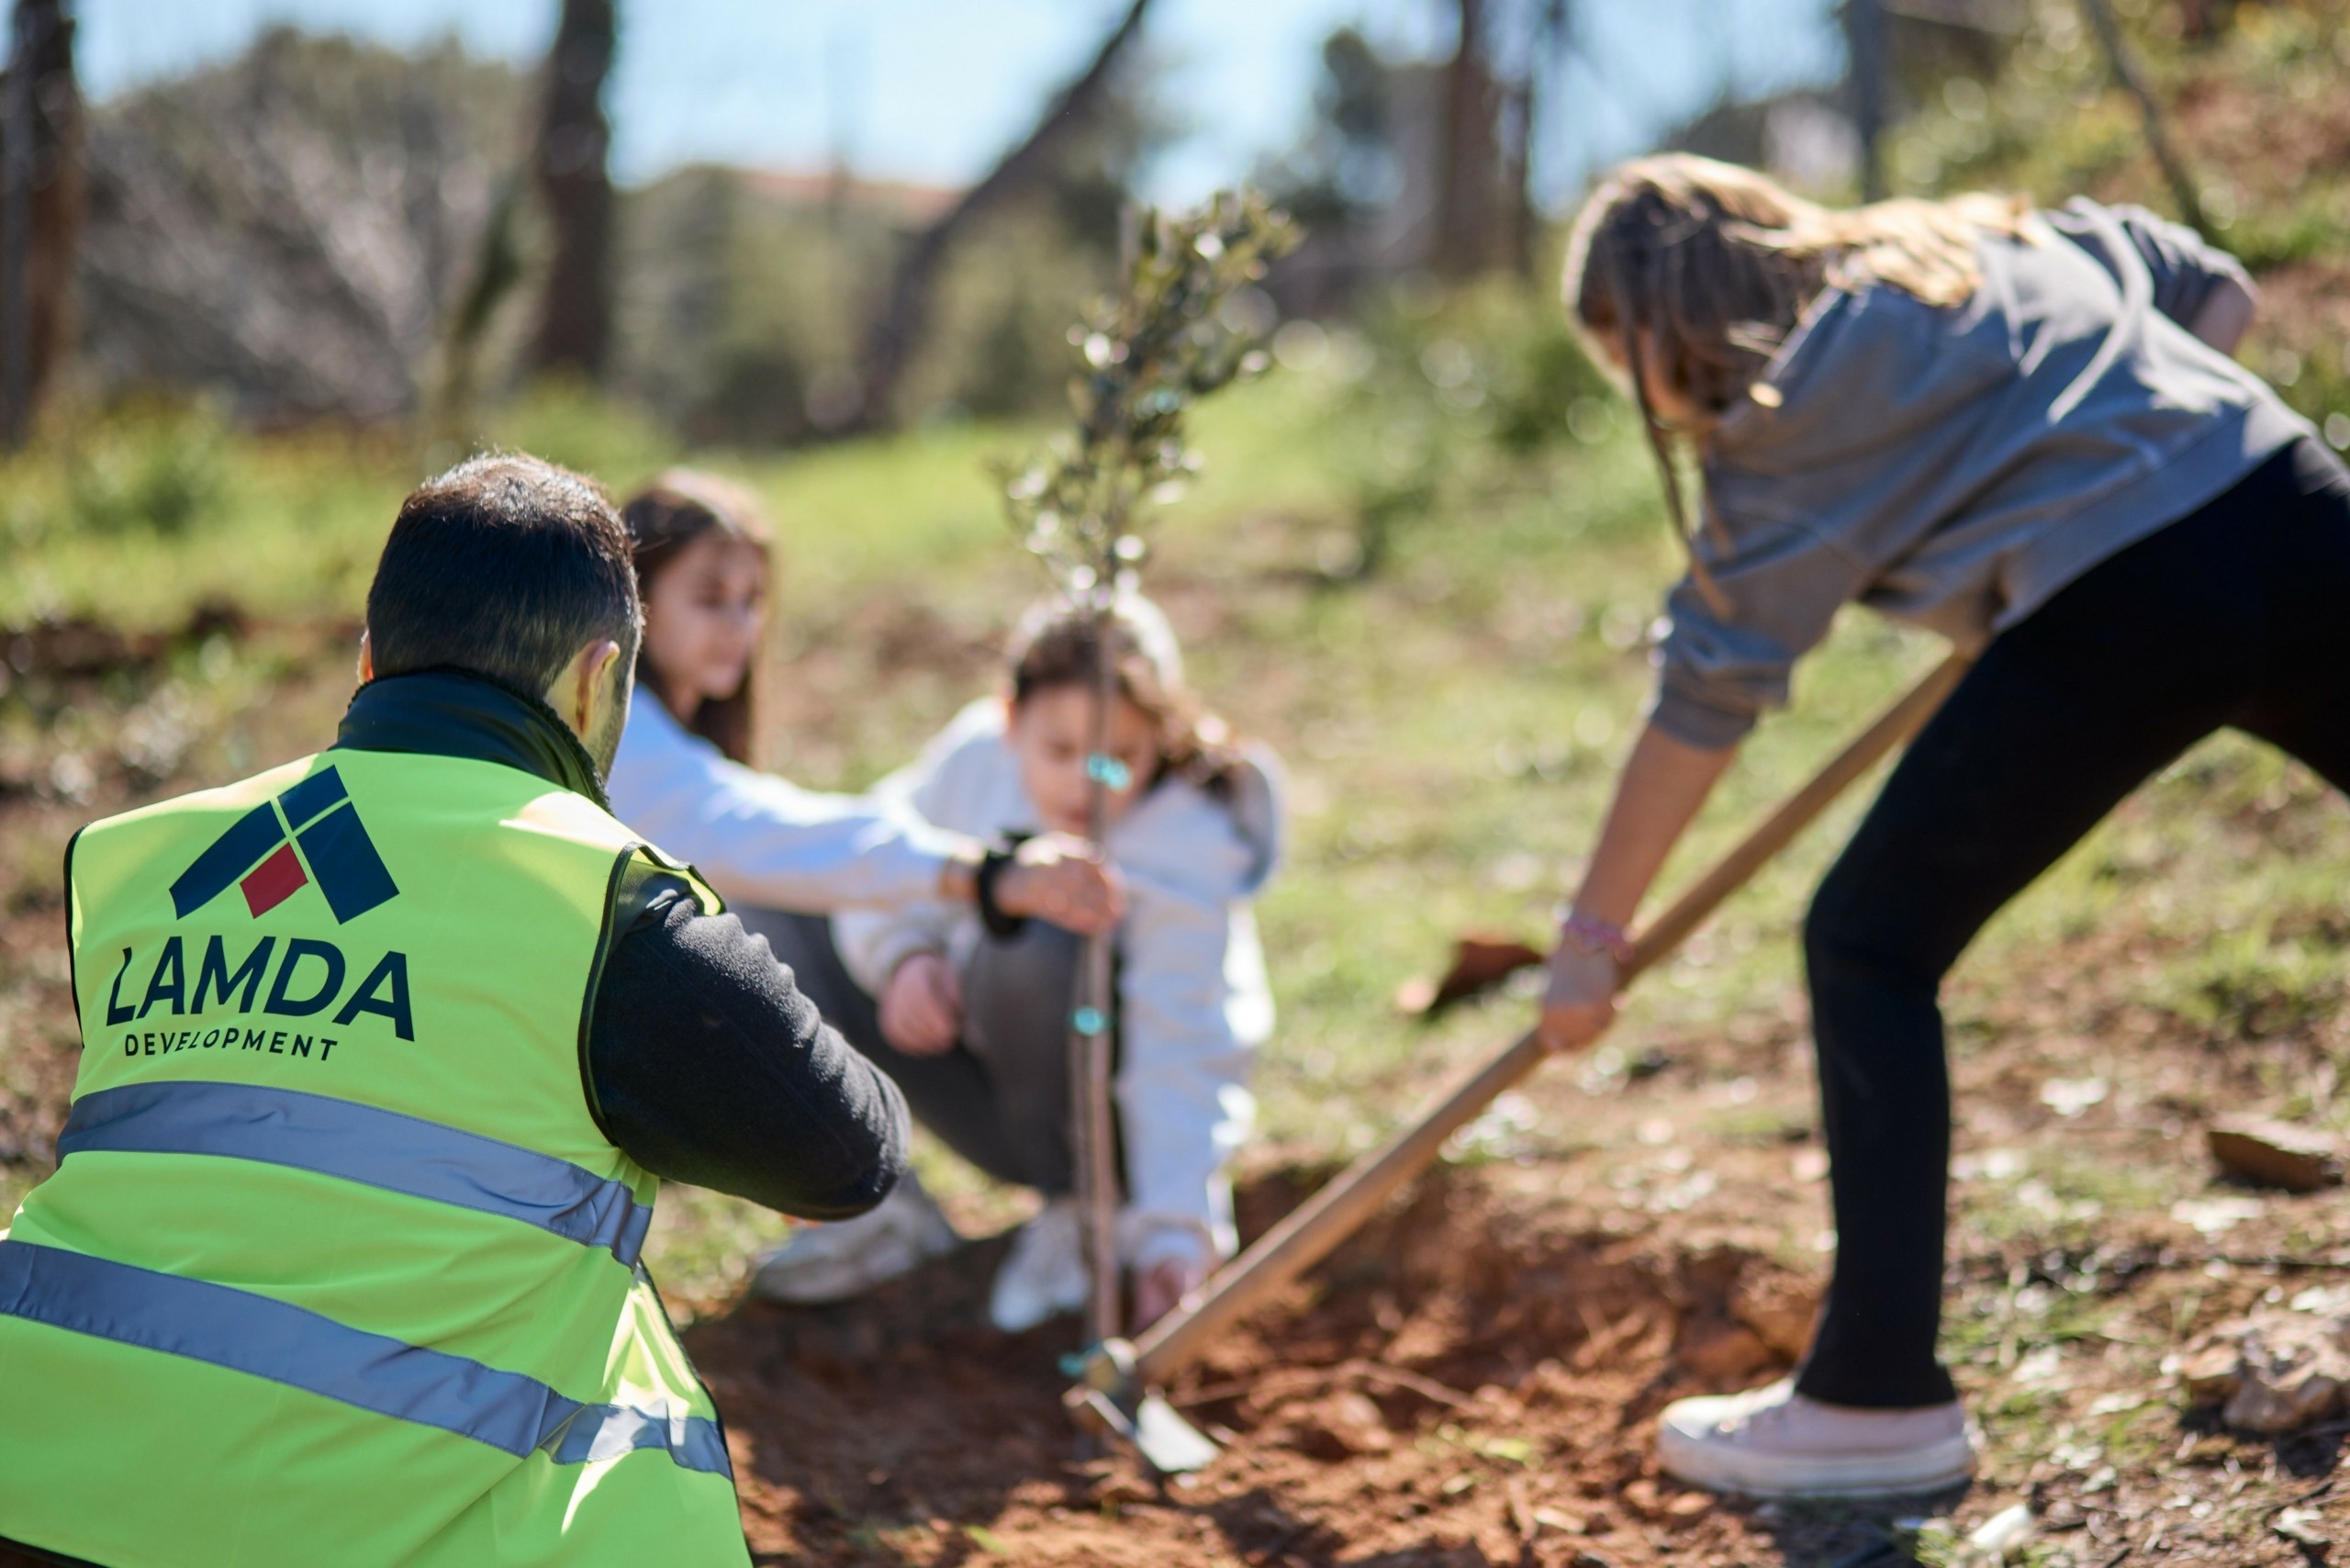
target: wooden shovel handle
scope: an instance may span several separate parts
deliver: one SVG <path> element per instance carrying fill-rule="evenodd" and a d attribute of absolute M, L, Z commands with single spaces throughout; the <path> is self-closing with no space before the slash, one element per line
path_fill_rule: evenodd
<path fill-rule="evenodd" d="M 1212 1278 L 1195 1301 L 1167 1315 L 1135 1342 L 1136 1384 L 1159 1386 L 1208 1343 L 1328 1254 L 1365 1222 L 1398 1188 L 1432 1161 L 1450 1137 L 1542 1062 L 1549 1053 L 1531 1032 L 1494 1058 L 1417 1122 L 1359 1159 Z M 1887 710 L 1637 936 L 1622 973 L 1625 983 L 1667 956 L 1718 907 L 1863 774 L 1918 731 L 1964 675 L 1968 661 L 1953 655 Z"/>
<path fill-rule="evenodd" d="M 1640 930 L 1621 972 L 1624 984 L 1672 953 L 1704 921 L 1864 773 L 1919 731 L 1964 675 L 1970 660 L 1953 654 L 1887 709 L 1662 913 Z"/>

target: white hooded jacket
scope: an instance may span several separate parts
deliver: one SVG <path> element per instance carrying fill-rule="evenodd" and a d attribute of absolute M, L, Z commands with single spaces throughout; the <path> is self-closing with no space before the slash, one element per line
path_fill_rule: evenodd
<path fill-rule="evenodd" d="M 1237 1249 L 1229 1186 L 1222 1169 L 1250 1130 L 1256 1107 L 1247 1086 L 1254 1049 L 1270 1036 L 1275 1014 L 1251 904 L 1275 869 L 1281 851 L 1280 765 L 1269 751 L 1250 746 L 1220 793 L 1177 778 L 1160 781 L 1110 829 L 1105 849 L 1125 879 L 1130 909 L 1117 934 L 1122 1067 L 1116 1087 L 1131 1193 L 1122 1226 L 1128 1260 L 1137 1267 L 1197 1252 L 1203 1239 L 1222 1258 Z M 938 827 L 982 837 L 1039 826 L 1006 738 L 1002 702 L 989 699 L 968 705 L 911 766 L 875 787 L 879 801 L 904 803 Z M 877 997 L 901 961 L 917 951 L 941 951 L 960 972 L 984 937 L 974 911 L 932 899 L 887 910 L 840 912 L 833 924 L 844 964 Z"/>

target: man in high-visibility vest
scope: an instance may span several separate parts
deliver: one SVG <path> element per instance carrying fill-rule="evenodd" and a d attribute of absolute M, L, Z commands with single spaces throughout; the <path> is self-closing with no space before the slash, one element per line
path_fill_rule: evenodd
<path fill-rule="evenodd" d="M 704 884 L 610 816 L 600 788 L 624 719 L 641 619 L 626 534 L 599 491 L 576 476 L 524 457 L 471 461 L 408 498 L 370 588 L 360 687 L 331 748 L 240 783 L 165 801 L 86 827 L 66 852 L 73 982 L 85 1047 L 56 1173 L 29 1195 L 0 1244 L 0 1539 L 40 1560 L 131 1568 L 223 1565 L 691 1565 L 746 1563 L 724 1434 L 639 1261 L 660 1176 L 687 1180 L 811 1218 L 843 1218 L 878 1204 L 902 1172 L 907 1117 L 895 1086 L 839 1038 Z"/>

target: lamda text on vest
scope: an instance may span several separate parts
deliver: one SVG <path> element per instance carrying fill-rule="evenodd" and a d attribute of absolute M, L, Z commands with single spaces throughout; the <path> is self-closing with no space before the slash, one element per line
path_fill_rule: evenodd
<path fill-rule="evenodd" d="M 233 1002 L 238 1015 L 263 1014 L 294 1018 L 316 1018 L 347 1029 L 369 1014 L 386 1020 L 400 1041 L 415 1040 L 407 955 L 389 950 L 362 973 L 335 944 L 314 938 L 264 936 L 233 966 L 223 936 L 206 937 L 190 985 L 187 940 L 177 935 L 166 938 L 150 966 L 132 948 L 126 946 L 108 993 L 105 1021 L 109 1032 L 164 1015 L 196 1020 L 190 1027 L 160 1031 L 131 1030 L 122 1036 L 126 1055 L 154 1055 L 191 1048 L 242 1048 L 308 1057 L 314 1039 L 324 1061 L 340 1038 L 212 1022 L 206 1015 L 225 1014 Z M 136 988 L 135 975 L 147 974 L 143 992 Z M 126 980 L 139 1001 L 126 1001 Z M 346 988 L 346 980 L 356 972 L 361 978 Z"/>

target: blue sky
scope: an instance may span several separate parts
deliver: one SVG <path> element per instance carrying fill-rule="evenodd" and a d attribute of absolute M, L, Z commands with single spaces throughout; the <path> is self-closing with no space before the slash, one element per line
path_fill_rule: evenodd
<path fill-rule="evenodd" d="M 636 181 L 697 159 L 806 170 L 826 166 L 838 145 L 867 175 L 953 185 L 973 178 L 1033 119 L 1046 94 L 1087 57 L 1125 0 L 621 0 L 621 54 L 611 90 L 617 174 Z M 1569 198 L 1588 165 L 1639 149 L 1656 131 L 1709 99 L 1727 77 L 1745 92 L 1833 77 L 1843 54 L 1827 0 L 1580 0 L 1579 16 L 1590 59 L 1569 75 L 1570 113 L 1554 116 L 1537 162 L 1538 179 L 1554 201 Z M 1182 201 L 1245 174 L 1259 155 L 1291 141 L 1307 114 L 1321 38 L 1352 21 L 1400 57 L 1446 53 L 1449 6 L 1439 0 L 1158 0 L 1145 39 L 1169 64 L 1168 91 L 1194 128 L 1151 174 L 1151 196 Z M 537 58 L 552 30 L 556 0 L 82 0 L 80 58 L 86 85 L 96 96 L 238 52 L 262 28 L 279 21 L 416 46 L 453 31 L 475 51 L 525 62 Z"/>

